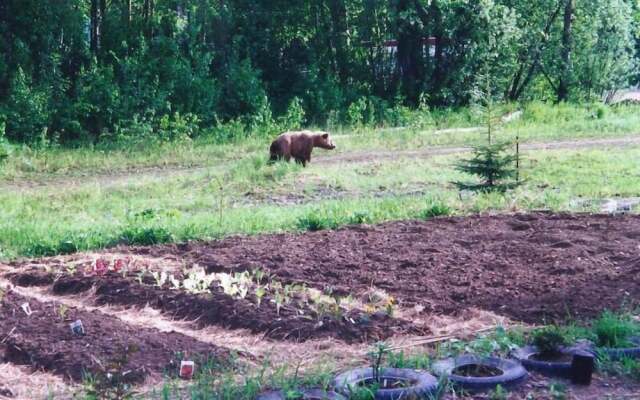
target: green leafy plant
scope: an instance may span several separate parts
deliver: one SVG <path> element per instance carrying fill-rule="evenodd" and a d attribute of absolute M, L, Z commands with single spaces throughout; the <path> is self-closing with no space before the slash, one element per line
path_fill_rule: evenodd
<path fill-rule="evenodd" d="M 557 382 L 552 382 L 554 383 L 551 383 L 549 388 L 549 392 L 553 400 L 565 400 L 567 397 L 567 387 L 565 384 Z"/>
<path fill-rule="evenodd" d="M 57 313 L 61 320 L 63 321 L 65 320 L 69 310 L 69 307 L 63 304 L 60 304 L 57 310 Z"/>
<path fill-rule="evenodd" d="M 490 393 L 489 398 L 491 400 L 507 400 L 508 398 L 508 392 L 503 386 L 499 385 Z"/>
<path fill-rule="evenodd" d="M 77 265 L 73 264 L 65 264 L 65 269 L 67 273 L 67 274 L 71 275 L 75 275 L 75 274 L 77 270 Z"/>
<path fill-rule="evenodd" d="M 125 229 L 122 233 L 121 237 L 123 242 L 129 245 L 152 245 L 166 243 L 172 241 L 173 237 L 171 233 L 162 227 L 144 227 L 132 225 Z"/>
<path fill-rule="evenodd" d="M 638 324 L 633 321 L 629 315 L 621 315 L 615 314 L 609 311 L 605 311 L 593 324 L 592 328 L 597 340 L 597 345 L 601 347 L 608 347 L 615 348 L 626 347 L 630 345 L 629 339 L 640 331 Z"/>
<path fill-rule="evenodd" d="M 155 281 L 156 285 L 160 288 L 162 288 L 167 281 L 168 280 L 168 276 L 167 272 L 163 270 L 162 272 L 154 271 L 153 270 L 152 275 Z"/>
<path fill-rule="evenodd" d="M 349 218 L 348 223 L 358 225 L 371 223 L 373 221 L 373 217 L 371 213 L 367 211 L 357 211 L 359 212 L 354 212 Z"/>
<path fill-rule="evenodd" d="M 380 376 L 381 366 L 385 355 L 389 353 L 390 347 L 386 343 L 382 342 L 377 342 L 374 346 L 369 352 L 368 355 L 372 369 L 373 373 L 373 381 L 380 384 Z"/>
<path fill-rule="evenodd" d="M 256 297 L 258 308 L 261 304 L 263 299 L 266 294 L 266 290 L 264 286 L 260 286 L 260 285 L 256 287 L 254 293 Z"/>
<path fill-rule="evenodd" d="M 568 342 L 562 331 L 558 327 L 550 326 L 534 331 L 533 334 L 533 343 L 538 349 L 542 355 L 551 356 L 559 354 L 562 348 L 568 344 Z"/>
<path fill-rule="evenodd" d="M 139 350 L 134 346 L 126 346 L 119 351 L 115 357 L 103 365 L 100 365 L 100 369 L 96 374 L 86 376 L 83 387 L 85 393 L 88 397 L 93 399 L 118 400 L 128 400 L 133 398 L 136 394 L 131 383 L 129 381 L 130 369 L 129 362 L 131 355 Z"/>
<path fill-rule="evenodd" d="M 426 201 L 426 207 L 421 213 L 421 217 L 425 219 L 432 218 L 440 216 L 448 216 L 452 214 L 452 209 L 443 202 L 430 198 Z"/>
<path fill-rule="evenodd" d="M 311 231 L 317 231 L 336 228 L 334 227 L 338 226 L 336 221 L 323 214 L 319 212 L 312 212 L 308 214 L 299 218 L 297 222 L 297 227 L 302 230 Z"/>

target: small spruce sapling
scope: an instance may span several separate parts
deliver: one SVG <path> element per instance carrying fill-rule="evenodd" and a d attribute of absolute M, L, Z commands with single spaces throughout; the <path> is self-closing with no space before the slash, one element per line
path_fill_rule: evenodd
<path fill-rule="evenodd" d="M 476 176 L 480 179 L 480 183 L 452 182 L 461 190 L 467 190 L 479 192 L 505 192 L 520 185 L 519 169 L 520 165 L 519 148 L 516 154 L 512 154 L 507 151 L 513 145 L 507 142 L 499 143 L 494 142 L 494 131 L 499 127 L 500 119 L 494 115 L 494 105 L 490 74 L 486 73 L 483 77 L 484 83 L 484 88 L 474 92 L 477 102 L 476 108 L 482 113 L 487 131 L 487 144 L 474 147 L 473 156 L 469 159 L 463 160 L 454 167 L 459 171 Z"/>

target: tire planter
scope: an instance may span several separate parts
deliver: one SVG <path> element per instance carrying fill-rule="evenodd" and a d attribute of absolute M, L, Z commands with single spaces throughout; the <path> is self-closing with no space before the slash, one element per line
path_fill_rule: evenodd
<path fill-rule="evenodd" d="M 481 357 L 474 355 L 463 355 L 455 358 L 451 358 L 439 361 L 434 364 L 432 369 L 436 375 L 446 378 L 456 386 L 469 392 L 479 392 L 493 390 L 499 385 L 505 388 L 512 388 L 524 382 L 528 376 L 526 369 L 518 361 L 491 357 Z M 458 375 L 454 373 L 456 369 L 467 366 L 472 366 L 477 365 L 499 370 L 501 374 L 496 376 L 478 377 Z"/>
<path fill-rule="evenodd" d="M 345 397 L 335 392 L 330 391 L 330 392 L 320 389 L 309 389 L 301 391 L 302 395 L 301 400 L 347 400 Z M 286 394 L 279 390 L 277 391 L 272 391 L 264 393 L 258 396 L 257 400 L 287 400 Z"/>
<path fill-rule="evenodd" d="M 375 394 L 375 400 L 384 400 L 427 399 L 438 392 L 438 381 L 434 376 L 428 373 L 409 369 L 384 368 L 380 370 L 380 380 L 386 380 L 404 381 L 407 383 L 400 388 L 388 389 L 378 389 Z M 361 368 L 344 372 L 336 377 L 332 383 L 336 391 L 348 397 L 352 388 L 356 388 L 362 386 L 367 380 L 373 380 L 373 368 Z"/>
<path fill-rule="evenodd" d="M 530 345 L 513 350 L 510 356 L 518 361 L 528 370 L 537 372 L 550 377 L 555 377 L 570 378 L 572 374 L 572 360 L 560 361 L 551 361 L 535 360 L 532 357 L 540 353 L 536 346 Z M 579 352 L 585 351 L 589 351 L 593 353 L 592 349 L 585 345 L 582 346 L 578 345 L 576 346 L 568 347 L 561 350 L 561 354 L 571 356 Z"/>
<path fill-rule="evenodd" d="M 631 343 L 635 345 L 635 347 L 623 348 L 599 348 L 598 351 L 613 361 L 617 361 L 625 358 L 640 359 L 640 337 L 634 337 L 630 339 Z"/>

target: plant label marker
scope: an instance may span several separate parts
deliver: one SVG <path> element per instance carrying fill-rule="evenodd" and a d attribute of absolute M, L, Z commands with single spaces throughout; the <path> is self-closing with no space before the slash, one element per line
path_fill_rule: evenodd
<path fill-rule="evenodd" d="M 179 374 L 180 378 L 189 380 L 193 378 L 193 376 L 195 368 L 195 363 L 192 361 L 181 361 Z"/>
<path fill-rule="evenodd" d="M 25 303 L 21 305 L 22 310 L 24 311 L 27 316 L 30 316 L 32 314 L 32 310 L 31 309 L 29 303 Z"/>
<path fill-rule="evenodd" d="M 85 332 L 82 321 L 78 320 L 70 324 L 70 327 L 73 334 L 78 336 L 82 336 L 86 333 Z"/>

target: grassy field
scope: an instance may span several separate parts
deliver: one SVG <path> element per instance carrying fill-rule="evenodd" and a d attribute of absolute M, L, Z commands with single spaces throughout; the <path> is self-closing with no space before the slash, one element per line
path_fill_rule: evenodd
<path fill-rule="evenodd" d="M 141 244 L 214 238 L 236 233 L 253 234 L 286 230 L 331 228 L 350 223 L 370 223 L 409 218 L 421 218 L 449 213 L 462 214 L 484 211 L 540 209 L 565 210 L 597 210 L 597 205 L 586 206 L 578 199 L 600 199 L 614 196 L 631 197 L 640 194 L 640 147 L 539 150 L 523 152 L 522 175 L 525 185 L 505 196 L 461 193 L 450 182 L 467 179 L 453 167 L 463 154 L 418 157 L 401 151 L 426 149 L 436 146 L 468 146 L 484 140 L 482 131 L 440 131 L 409 128 L 404 130 L 366 129 L 338 136 L 339 151 L 330 154 L 316 151 L 317 158 L 306 170 L 293 164 L 266 165 L 267 140 L 250 139 L 237 144 L 215 145 L 199 141 L 137 149 L 15 149 L 0 171 L 0 258 L 50 255 L 123 244 Z M 548 142 L 571 139 L 631 136 L 640 122 L 640 115 L 635 108 L 606 109 L 600 116 L 592 110 L 570 106 L 554 108 L 533 104 L 526 109 L 521 120 L 506 125 L 497 135 L 500 140 L 510 140 L 517 134 L 523 142 Z M 450 117 L 453 126 L 473 125 L 470 113 L 460 120 Z M 379 158 L 377 153 L 398 150 L 397 158 Z M 350 161 L 349 155 L 355 153 L 361 156 Z"/>
<path fill-rule="evenodd" d="M 187 142 L 163 144 L 143 142 L 112 144 L 99 144 L 94 147 L 70 148 L 59 147 L 36 149 L 16 146 L 10 147 L 10 156 L 0 169 L 0 183 L 28 181 L 41 182 L 57 177 L 80 179 L 91 175 L 122 173 L 150 169 L 213 167 L 249 156 L 265 156 L 271 138 L 267 137 L 261 132 L 247 133 L 249 138 L 226 144 L 212 143 L 206 135 Z M 617 107 L 562 105 L 555 106 L 533 103 L 525 107 L 521 118 L 502 126 L 501 136 L 505 141 L 519 136 L 522 142 L 535 142 L 570 139 L 626 136 L 639 133 L 640 119 L 637 106 L 621 106 Z M 442 113 L 422 115 L 418 112 L 412 117 L 415 122 L 403 127 L 362 127 L 356 128 L 336 127 L 329 130 L 337 136 L 338 148 L 336 153 L 346 153 L 360 150 L 393 149 L 401 150 L 429 146 L 453 146 L 468 145 L 484 141 L 482 130 L 469 128 L 483 126 L 482 115 L 468 110 Z M 515 108 L 511 106 L 502 108 L 500 114 L 506 114 Z"/>
<path fill-rule="evenodd" d="M 640 114 L 637 107 L 604 108 L 563 105 L 553 108 L 536 103 L 526 107 L 521 119 L 504 125 L 498 132 L 498 140 L 520 139 L 522 143 L 549 143 L 549 149 L 522 150 L 521 177 L 523 185 L 505 195 L 460 192 L 452 182 L 471 179 L 455 169 L 455 164 L 468 155 L 467 147 L 485 141 L 479 117 L 466 109 L 456 113 L 427 115 L 406 127 L 334 129 L 338 150 L 331 153 L 315 152 L 313 161 L 306 169 L 292 163 L 267 164 L 268 138 L 259 135 L 234 143 L 216 144 L 203 137 L 190 142 L 146 145 L 106 145 L 77 149 L 59 148 L 31 149 L 14 146 L 0 170 L 0 260 L 52 255 L 126 244 L 150 244 L 175 241 L 202 240 L 240 234 L 327 229 L 344 225 L 449 215 L 546 209 L 557 211 L 599 211 L 603 199 L 640 197 Z M 294 393 L 300 386 L 327 386 L 336 366 L 333 359 L 298 372 L 299 365 L 279 365 L 267 359 L 256 365 L 236 364 L 233 369 L 202 368 L 192 385 L 170 380 L 140 398 L 251 399 L 265 388 L 278 387 Z M 506 354 L 512 346 L 522 344 L 529 338 L 524 331 L 500 329 L 462 341 L 408 351 L 391 351 L 383 361 L 387 366 L 427 369 L 433 359 L 465 352 Z M 640 362 L 629 360 L 618 363 L 600 360 L 601 374 L 640 378 Z M 606 332 L 608 322 L 596 322 L 592 325 L 561 328 L 570 341 L 579 338 L 598 339 L 598 323 Z M 585 139 L 630 138 L 627 146 L 586 146 Z M 561 398 L 565 387 L 552 381 L 540 391 Z M 92 398 L 90 381 L 78 389 L 78 398 Z M 355 365 L 367 364 L 364 355 L 350 361 Z M 575 141 L 554 149 L 556 141 Z M 428 153 L 433 147 L 444 150 L 437 154 Z M 633 332 L 640 332 L 634 321 Z"/>

